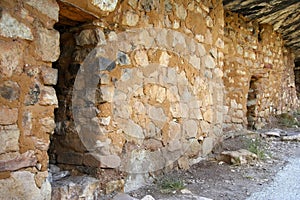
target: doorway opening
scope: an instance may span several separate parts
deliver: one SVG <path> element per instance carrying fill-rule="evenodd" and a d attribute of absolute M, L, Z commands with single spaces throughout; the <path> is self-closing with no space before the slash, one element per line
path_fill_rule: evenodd
<path fill-rule="evenodd" d="M 256 109 L 257 105 L 258 84 L 258 79 L 256 76 L 252 76 L 250 80 L 249 87 L 248 95 L 247 100 L 247 116 L 248 126 L 246 126 L 250 129 L 255 129 L 255 125 L 257 118 L 257 113 Z"/>
<path fill-rule="evenodd" d="M 300 99 L 300 60 L 299 60 L 295 62 L 295 66 L 294 70 L 295 80 L 296 91 L 298 99 Z"/>

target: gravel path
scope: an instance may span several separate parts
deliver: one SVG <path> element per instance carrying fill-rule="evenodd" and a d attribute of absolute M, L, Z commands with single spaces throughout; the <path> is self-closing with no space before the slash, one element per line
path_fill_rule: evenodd
<path fill-rule="evenodd" d="M 262 190 L 258 192 L 252 194 L 247 200 L 299 200 L 300 198 L 300 149 L 297 149 L 296 155 L 288 160 L 289 162 L 282 170 L 278 172 L 273 181 Z"/>

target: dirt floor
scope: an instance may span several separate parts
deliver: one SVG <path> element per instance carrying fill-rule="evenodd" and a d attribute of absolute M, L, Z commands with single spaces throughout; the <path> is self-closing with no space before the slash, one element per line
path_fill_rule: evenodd
<path fill-rule="evenodd" d="M 238 200 L 245 199 L 250 196 L 253 192 L 258 191 L 264 187 L 273 179 L 275 174 L 287 164 L 287 159 L 294 154 L 296 150 L 300 148 L 300 142 L 286 141 L 282 141 L 281 137 L 265 136 L 262 137 L 263 133 L 270 131 L 277 131 L 281 130 L 281 133 L 287 135 L 300 133 L 300 129 L 295 126 L 292 128 L 287 128 L 283 126 L 278 127 L 278 125 L 266 129 L 258 131 L 247 131 L 236 133 L 231 137 L 224 140 L 222 151 L 227 150 L 233 150 L 253 148 L 253 144 L 260 152 L 261 158 L 253 162 L 242 165 L 231 165 L 218 160 L 220 151 L 213 154 L 206 160 L 194 165 L 188 171 L 175 171 L 158 178 L 155 183 L 135 191 L 129 192 L 129 196 L 140 199 L 149 194 L 156 199 L 206 199 L 204 197 L 216 200 Z"/>

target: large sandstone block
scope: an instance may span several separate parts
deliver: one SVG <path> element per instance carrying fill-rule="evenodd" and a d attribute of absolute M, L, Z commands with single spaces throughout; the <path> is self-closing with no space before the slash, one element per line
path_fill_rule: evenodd
<path fill-rule="evenodd" d="M 0 107 L 0 125 L 8 125 L 16 123 L 18 118 L 18 109 L 16 108 L 11 108 L 13 109 L 10 108 Z"/>
<path fill-rule="evenodd" d="M 15 18 L 10 15 L 10 14 L 6 12 L 2 12 L 0 20 L 0 36 L 11 38 L 15 38 L 13 39 L 19 38 L 29 40 L 33 40 L 33 36 L 31 31 L 29 27 L 28 27 L 24 24 L 20 22 Z"/>
<path fill-rule="evenodd" d="M 42 0 L 25 0 L 26 4 L 35 9 L 42 14 L 55 21 L 56 22 L 58 22 L 59 8 L 58 3 L 57 5 L 56 1 Z"/>
<path fill-rule="evenodd" d="M 17 172 L 12 172 L 10 178 L 2 179 L 0 181 L 0 199 L 16 199 L 37 200 L 37 199 L 44 200 L 50 200 L 51 196 L 51 186 L 49 182 L 43 182 L 41 188 L 38 188 L 35 183 L 34 174 L 31 173 L 27 171 L 19 171 Z"/>
<path fill-rule="evenodd" d="M 41 60 L 45 61 L 52 62 L 56 61 L 59 57 L 60 53 L 59 40 L 59 32 L 55 30 L 49 30 L 45 28 L 40 28 L 38 31 L 36 41 L 36 53 L 40 58 Z"/>
<path fill-rule="evenodd" d="M 0 154 L 9 152 L 18 151 L 19 149 L 19 145 L 18 141 L 19 141 L 20 132 L 16 125 L 11 125 L 9 126 L 0 126 Z"/>

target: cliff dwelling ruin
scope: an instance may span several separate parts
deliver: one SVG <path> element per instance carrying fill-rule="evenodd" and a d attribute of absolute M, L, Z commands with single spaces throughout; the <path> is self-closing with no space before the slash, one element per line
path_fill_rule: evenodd
<path fill-rule="evenodd" d="M 271 116 L 299 109 L 300 75 L 300 2 L 296 0 L 247 1 L 235 0 L 192 0 L 188 1 L 178 0 L 41 0 L 1 0 L 0 6 L 0 199 L 14 198 L 25 199 L 52 199 L 62 199 L 70 195 L 57 175 L 69 174 L 73 182 L 89 182 L 91 194 L 86 194 L 79 189 L 75 195 L 99 195 L 120 190 L 130 191 L 150 181 L 153 176 L 163 172 L 178 169 L 186 169 L 202 160 L 221 142 L 224 132 L 246 129 L 260 129 L 267 124 Z"/>

